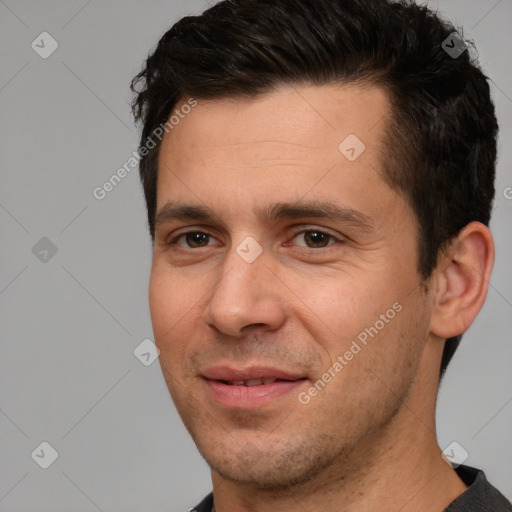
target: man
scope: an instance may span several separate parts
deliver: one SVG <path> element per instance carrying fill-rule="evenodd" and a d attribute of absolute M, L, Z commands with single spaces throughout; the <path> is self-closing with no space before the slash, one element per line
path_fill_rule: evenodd
<path fill-rule="evenodd" d="M 436 440 L 435 411 L 438 384 L 465 330 L 472 324 L 485 299 L 494 258 L 494 244 L 488 227 L 494 191 L 497 125 L 487 81 L 454 28 L 427 9 L 410 3 L 379 0 L 226 0 L 207 10 L 202 16 L 184 18 L 164 35 L 133 83 L 135 117 L 142 122 L 141 171 L 154 250 L 149 296 L 152 321 L 164 377 L 180 416 L 212 472 L 213 492 L 195 509 L 199 511 L 443 511 L 512 510 L 510 503 L 487 481 L 484 472 L 464 465 L 452 467 Z"/>

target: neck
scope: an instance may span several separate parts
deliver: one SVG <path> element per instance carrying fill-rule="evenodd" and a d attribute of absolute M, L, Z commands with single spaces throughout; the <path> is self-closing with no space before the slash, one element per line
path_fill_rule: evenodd
<path fill-rule="evenodd" d="M 425 390 L 432 387 L 432 380 L 428 375 L 416 381 L 404 403 L 391 422 L 382 429 L 375 431 L 355 448 L 306 483 L 286 489 L 273 490 L 256 488 L 252 485 L 229 481 L 213 470 L 212 477 L 216 512 L 283 512 L 299 508 L 321 512 L 333 511 L 352 512 L 363 510 L 367 512 L 441 512 L 467 488 L 456 473 L 442 457 L 437 441 L 435 429 L 435 407 L 437 388 Z M 431 401 L 425 400 L 425 396 L 433 397 Z"/>

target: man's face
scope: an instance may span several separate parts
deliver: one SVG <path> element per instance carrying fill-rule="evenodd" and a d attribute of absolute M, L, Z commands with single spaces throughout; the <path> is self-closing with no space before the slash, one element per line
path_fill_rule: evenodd
<path fill-rule="evenodd" d="M 288 87 L 256 98 L 201 101 L 164 139 L 160 152 L 157 201 L 157 227 L 150 287 L 150 309 L 164 377 L 180 415 L 201 452 L 214 471 L 229 479 L 276 488 L 303 481 L 342 458 L 346 461 L 395 419 L 411 389 L 429 331 L 431 307 L 421 287 L 417 267 L 417 230 L 411 208 L 382 178 L 384 131 L 390 102 L 382 88 L 349 86 L 339 87 Z M 310 210 L 330 206 L 328 217 Z M 340 146 L 351 133 L 365 144 L 365 151 L 353 136 Z"/>

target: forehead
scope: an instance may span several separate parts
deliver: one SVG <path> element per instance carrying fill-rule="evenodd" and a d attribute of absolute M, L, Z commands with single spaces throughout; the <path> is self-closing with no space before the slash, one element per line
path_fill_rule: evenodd
<path fill-rule="evenodd" d="M 180 122 L 165 135 L 162 149 L 181 147 L 206 152 L 214 148 L 217 152 L 224 146 L 230 155 L 237 156 L 249 149 L 244 144 L 251 144 L 257 151 L 257 145 L 266 145 L 270 154 L 273 150 L 279 154 L 311 154 L 312 150 L 321 150 L 338 151 L 338 144 L 348 135 L 353 134 L 370 146 L 380 143 L 389 109 L 388 93 L 381 87 L 368 85 L 364 86 L 347 85 L 343 86 L 282 86 L 270 92 L 249 98 L 223 98 L 212 100 L 197 100 L 197 106 L 186 115 L 174 116 L 174 120 Z M 179 112 L 181 103 L 176 108 Z"/>
<path fill-rule="evenodd" d="M 197 100 L 197 105 L 174 126 L 164 137 L 160 151 L 157 194 L 157 211 L 170 201 L 185 201 L 204 204 L 227 215 L 237 215 L 237 206 L 264 208 L 266 203 L 292 202 L 304 199 L 343 203 L 350 207 L 361 207 L 378 199 L 379 189 L 394 195 L 381 177 L 386 119 L 389 112 L 389 99 L 385 90 L 378 86 L 287 86 L 253 98 L 225 98 L 213 100 Z M 384 206 L 386 198 L 381 190 L 380 203 Z"/>

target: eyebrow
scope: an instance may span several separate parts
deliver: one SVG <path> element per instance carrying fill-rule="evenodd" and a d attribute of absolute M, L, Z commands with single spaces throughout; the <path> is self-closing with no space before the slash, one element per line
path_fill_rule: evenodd
<path fill-rule="evenodd" d="M 349 208 L 342 207 L 328 202 L 316 201 L 299 201 L 291 203 L 285 203 L 281 202 L 272 204 L 257 210 L 258 217 L 268 222 L 304 218 L 328 219 L 351 225 L 369 233 L 375 229 L 375 224 L 371 218 L 359 211 Z M 158 211 L 155 217 L 155 226 L 158 227 L 163 224 L 176 220 L 207 221 L 223 224 L 223 222 L 219 215 L 207 206 L 195 204 L 184 204 L 168 202 Z"/>

